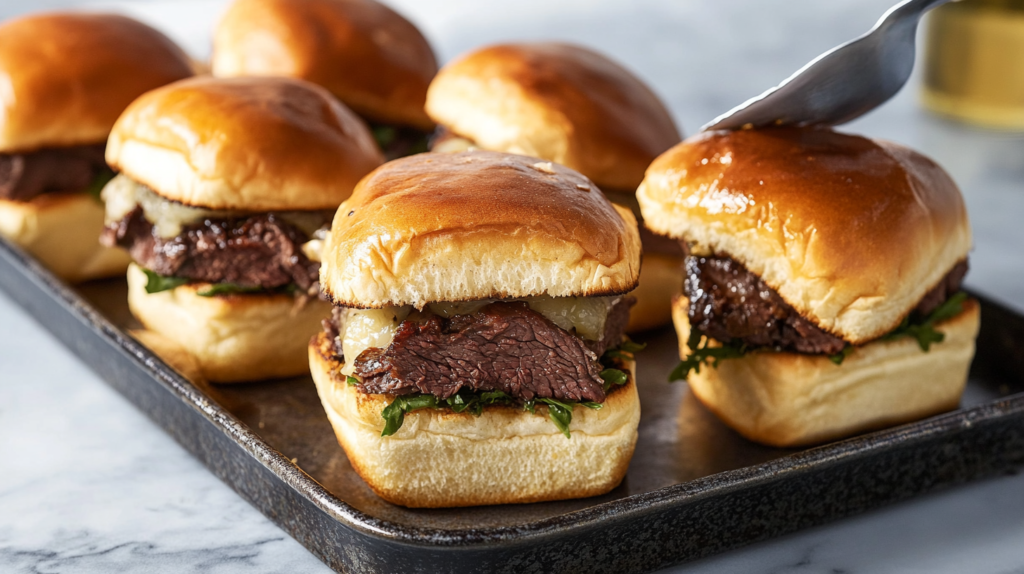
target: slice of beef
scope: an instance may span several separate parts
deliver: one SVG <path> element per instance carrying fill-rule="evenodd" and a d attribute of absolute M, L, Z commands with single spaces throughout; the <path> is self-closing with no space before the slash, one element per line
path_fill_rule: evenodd
<path fill-rule="evenodd" d="M 584 340 L 585 345 L 599 357 L 608 349 L 619 345 L 622 341 L 625 329 L 629 321 L 630 309 L 636 302 L 636 297 L 624 296 L 617 299 L 608 312 L 603 333 L 601 339 L 597 341 Z"/>
<path fill-rule="evenodd" d="M 448 398 L 463 388 L 481 391 L 502 391 L 523 401 L 540 397 L 579 401 L 603 401 L 605 396 L 598 357 L 580 338 L 560 328 L 522 302 L 495 302 L 472 314 L 455 316 L 449 319 L 434 315 L 407 319 L 401 323 L 391 344 L 385 349 L 373 348 L 363 351 L 355 360 L 355 374 L 362 380 L 358 388 L 365 393 L 405 394 L 422 393 Z"/>
<path fill-rule="evenodd" d="M 277 288 L 293 283 L 307 291 L 318 281 L 319 263 L 308 259 L 301 249 L 308 236 L 273 212 L 221 219 L 212 219 L 183 227 L 182 233 L 172 238 L 162 238 L 155 233 L 154 227 L 146 218 L 141 208 L 136 208 L 120 221 L 107 227 L 100 240 L 106 245 L 125 247 L 139 265 L 161 275 L 180 277 L 208 283 L 231 283 L 246 287 Z M 324 222 L 330 222 L 331 213 L 324 212 Z"/>
<path fill-rule="evenodd" d="M 836 354 L 846 345 L 844 340 L 822 330 L 802 316 L 759 277 L 731 258 L 719 256 L 691 256 L 686 257 L 686 275 L 683 291 L 690 301 L 689 316 L 691 324 L 706 335 L 722 342 L 741 342 L 750 347 L 769 347 L 813 354 Z"/>
<path fill-rule="evenodd" d="M 86 189 L 102 171 L 108 169 L 104 159 L 105 144 L 97 144 L 60 148 L 49 148 L 27 153 L 0 154 L 0 199 L 19 201 L 28 201 L 46 192 L 59 191 L 80 191 Z"/>
<path fill-rule="evenodd" d="M 687 275 L 684 284 L 684 292 L 690 301 L 689 312 L 690 322 L 705 334 L 720 341 L 742 343 L 752 348 L 766 347 L 812 354 L 836 354 L 847 344 L 844 340 L 821 329 L 803 317 L 759 277 L 731 258 L 722 256 L 687 256 L 686 261 Z M 959 289 L 967 268 L 966 260 L 957 264 L 940 283 L 926 294 L 913 312 L 918 317 L 927 315 Z"/>

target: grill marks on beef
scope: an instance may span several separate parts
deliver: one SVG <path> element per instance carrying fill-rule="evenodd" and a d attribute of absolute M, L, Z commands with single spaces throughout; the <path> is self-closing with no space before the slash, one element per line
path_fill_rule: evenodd
<path fill-rule="evenodd" d="M 803 317 L 759 277 L 731 258 L 722 256 L 691 256 L 686 257 L 686 277 L 683 291 L 690 301 L 689 316 L 691 324 L 708 336 L 723 342 L 741 342 L 749 347 L 769 347 L 812 354 L 836 354 L 846 345 L 844 340 L 824 331 Z M 955 266 L 938 285 L 926 294 L 913 312 L 917 316 L 927 315 L 958 290 L 968 267 L 965 260 Z"/>
<path fill-rule="evenodd" d="M 88 187 L 107 166 L 104 159 L 105 144 L 96 144 L 62 148 L 49 148 L 27 153 L 0 154 L 0 199 L 19 201 L 28 201 L 44 193 L 54 191 L 80 191 Z"/>
<path fill-rule="evenodd" d="M 447 399 L 464 387 L 481 391 L 502 391 L 519 399 L 528 400 L 540 397 L 579 401 L 603 401 L 605 397 L 597 354 L 580 338 L 560 328 L 522 302 L 495 302 L 472 314 L 455 316 L 449 319 L 434 315 L 422 320 L 407 319 L 400 324 L 393 341 L 387 349 L 373 348 L 365 350 L 355 360 L 355 373 L 362 381 L 357 388 L 364 393 L 404 394 L 423 393 Z"/>
<path fill-rule="evenodd" d="M 319 263 L 308 259 L 300 248 L 308 239 L 304 233 L 272 213 L 206 221 L 186 226 L 178 236 L 166 239 L 158 236 L 140 208 L 136 208 L 123 219 L 105 229 L 102 238 L 104 245 L 125 247 L 138 264 L 160 275 L 181 277 L 201 282 L 238 284 L 242 286 L 272 289 L 294 283 L 303 290 L 308 290 L 318 281 Z M 330 214 L 325 213 L 325 222 L 330 221 Z"/>

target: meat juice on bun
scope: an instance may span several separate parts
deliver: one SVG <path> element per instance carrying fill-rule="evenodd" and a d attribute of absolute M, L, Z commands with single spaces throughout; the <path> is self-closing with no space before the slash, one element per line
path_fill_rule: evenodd
<path fill-rule="evenodd" d="M 597 184 L 613 202 L 630 208 L 639 220 L 640 214 L 634 194 L 650 162 L 682 139 L 668 110 L 649 87 L 623 66 L 590 49 L 563 43 L 517 43 L 491 46 L 468 53 L 444 67 L 429 87 L 426 112 L 442 127 L 433 144 L 434 151 L 458 151 L 472 148 L 523 154 L 562 164 L 583 174 Z M 682 254 L 677 242 L 660 237 L 641 227 L 644 264 L 628 331 L 633 332 L 671 323 L 670 301 L 681 285 Z"/>
<path fill-rule="evenodd" d="M 188 350 L 197 358 L 205 378 L 214 382 L 234 382 L 290 376 L 307 372 L 304 342 L 318 330 L 320 320 L 330 314 L 330 306 L 318 299 L 319 250 L 313 247 L 327 227 L 338 205 L 349 196 L 359 179 L 384 161 L 364 123 L 322 88 L 304 81 L 280 78 L 203 78 L 181 81 L 150 92 L 131 104 L 114 126 L 106 150 L 107 162 L 121 173 L 102 190 L 108 212 L 104 243 L 126 248 L 134 261 L 128 272 L 129 305 L 133 314 L 146 326 Z"/>
<path fill-rule="evenodd" d="M 98 193 L 113 174 L 104 161 L 104 144 L 116 119 L 132 100 L 149 90 L 192 75 L 191 62 L 184 52 L 162 33 L 130 18 L 111 14 L 47 13 L 13 19 L 0 26 L 0 234 L 20 245 L 60 277 L 73 282 L 122 274 L 130 261 L 122 251 L 101 246 L 99 240 L 105 213 Z"/>
<path fill-rule="evenodd" d="M 279 76 L 303 79 L 323 86 L 366 121 L 386 158 L 392 159 L 426 151 L 428 138 L 435 126 L 423 110 L 428 85 L 437 71 L 437 63 L 429 43 L 413 24 L 384 4 L 370 0 L 235 0 L 217 26 L 214 36 L 212 71 L 216 76 Z"/>
<path fill-rule="evenodd" d="M 960 291 L 972 237 L 963 198 L 952 179 L 933 161 L 898 144 L 813 128 L 771 128 L 698 134 L 665 153 L 651 165 L 637 196 L 649 227 L 684 242 L 688 249 L 684 290 L 673 308 L 683 361 L 672 378 L 686 378 L 694 394 L 722 420 L 751 440 L 777 446 L 808 445 L 917 419 L 957 407 L 965 386 L 979 325 L 979 304 Z"/>
<path fill-rule="evenodd" d="M 353 467 L 377 494 L 389 501 L 409 507 L 441 507 L 542 501 L 599 495 L 621 482 L 634 449 L 640 412 L 634 377 L 632 346 L 623 335 L 639 273 L 641 240 L 631 211 L 611 204 L 591 180 L 567 168 L 531 157 L 478 151 L 451 154 L 422 154 L 390 162 L 367 176 L 339 209 L 323 251 L 320 288 L 336 305 L 332 319 L 309 345 L 311 370 L 327 414 Z"/>

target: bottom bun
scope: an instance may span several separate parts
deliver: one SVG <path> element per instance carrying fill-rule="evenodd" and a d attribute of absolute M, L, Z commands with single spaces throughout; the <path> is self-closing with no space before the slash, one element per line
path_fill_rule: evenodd
<path fill-rule="evenodd" d="M 59 277 L 71 283 L 123 274 L 130 261 L 128 253 L 120 249 L 104 247 L 98 241 L 104 226 L 104 207 L 86 192 L 45 193 L 29 201 L 0 200 L 0 234 L 19 245 Z"/>
<path fill-rule="evenodd" d="M 699 374 L 690 373 L 688 383 L 695 396 L 724 422 L 749 440 L 778 447 L 807 446 L 916 420 L 956 408 L 965 387 L 980 322 L 980 307 L 976 300 L 968 300 L 960 314 L 935 327 L 946 336 L 943 342 L 932 345 L 929 352 L 923 352 L 915 339 L 907 337 L 889 341 L 877 341 L 858 347 L 838 366 L 827 357 L 784 352 L 752 352 L 740 358 L 723 360 L 717 368 L 703 365 Z M 681 357 L 688 354 L 686 344 L 690 331 L 686 297 L 678 297 L 673 304 L 673 316 L 680 342 Z"/>
<path fill-rule="evenodd" d="M 634 333 L 667 325 L 672 322 L 672 299 L 682 292 L 684 276 L 683 269 L 683 258 L 657 253 L 644 253 L 638 287 L 630 293 L 638 301 L 630 310 L 630 319 L 626 329 L 626 333 Z"/>
<path fill-rule="evenodd" d="M 293 296 L 285 294 L 260 295 L 252 294 L 201 297 L 196 292 L 206 284 L 184 285 L 171 290 L 150 294 L 145 291 L 147 279 L 142 269 L 133 263 L 128 270 L 128 301 L 131 312 L 145 327 L 162 335 L 191 353 L 198 363 L 203 376 L 210 382 L 232 383 L 295 376 L 308 372 L 305 344 L 321 327 L 321 320 L 330 316 L 332 306 L 317 299 L 309 300 L 304 307 L 298 307 Z"/>
<path fill-rule="evenodd" d="M 403 426 L 392 436 L 380 437 L 385 423 L 380 414 L 391 398 L 387 395 L 367 395 L 348 385 L 344 376 L 337 374 L 343 364 L 333 359 L 329 337 L 322 332 L 309 343 L 309 358 L 312 375 L 331 424 L 354 469 L 379 496 L 397 505 L 429 508 L 536 502 L 587 497 L 606 493 L 620 483 L 626 472 L 636 444 L 640 407 L 632 372 L 629 383 L 609 394 L 601 410 L 575 407 L 570 427 L 571 439 L 567 439 L 549 419 L 545 407 L 538 405 L 535 415 L 514 407 L 488 407 L 480 416 L 437 409 L 422 409 L 406 414 Z"/>

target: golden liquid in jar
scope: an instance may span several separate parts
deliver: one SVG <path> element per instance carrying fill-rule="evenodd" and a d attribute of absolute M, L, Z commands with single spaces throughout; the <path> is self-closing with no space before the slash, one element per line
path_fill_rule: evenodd
<path fill-rule="evenodd" d="M 996 129 L 1024 130 L 1024 0 L 965 0 L 942 6 L 928 15 L 926 33 L 924 86 L 922 93 L 923 104 L 931 110 L 945 116 Z"/>

